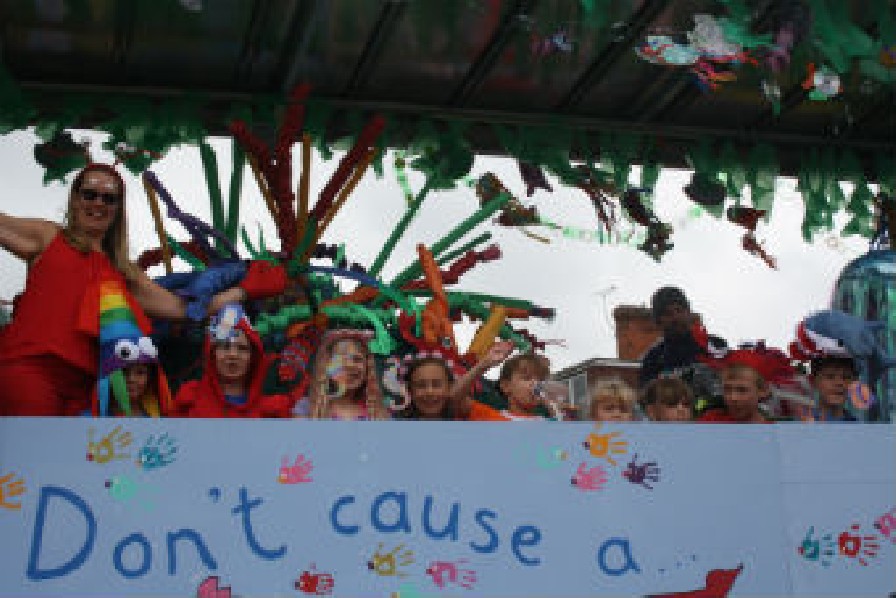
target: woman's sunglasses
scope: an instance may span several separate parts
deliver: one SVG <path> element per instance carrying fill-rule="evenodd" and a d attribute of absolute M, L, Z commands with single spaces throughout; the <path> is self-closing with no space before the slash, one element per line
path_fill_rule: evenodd
<path fill-rule="evenodd" d="M 120 201 L 120 195 L 114 193 L 102 192 L 92 189 L 87 189 L 81 188 L 78 192 L 84 201 L 93 201 L 100 199 L 105 205 L 114 205 Z"/>

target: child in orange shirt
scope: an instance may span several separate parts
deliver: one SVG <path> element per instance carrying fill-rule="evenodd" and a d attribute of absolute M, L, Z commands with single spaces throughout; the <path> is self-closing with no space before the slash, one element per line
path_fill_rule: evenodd
<path fill-rule="evenodd" d="M 443 358 L 435 355 L 419 357 L 410 362 L 403 373 L 409 403 L 399 417 L 406 419 L 429 420 L 500 421 L 508 420 L 496 410 L 473 399 L 470 392 L 473 382 L 487 370 L 502 362 L 512 350 L 512 343 L 495 343 L 482 360 L 455 381 L 454 373 L 448 362 Z"/>

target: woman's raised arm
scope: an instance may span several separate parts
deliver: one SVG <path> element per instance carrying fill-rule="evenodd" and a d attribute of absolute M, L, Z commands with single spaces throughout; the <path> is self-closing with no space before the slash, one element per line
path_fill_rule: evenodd
<path fill-rule="evenodd" d="M 147 315 L 153 318 L 168 320 L 179 320 L 186 317 L 186 300 L 159 285 L 141 271 L 136 278 L 130 281 L 129 288 L 134 298 L 143 309 Z M 213 296 L 208 308 L 209 315 L 215 313 L 227 303 L 236 303 L 244 301 L 247 297 L 245 291 L 236 285 Z"/>
<path fill-rule="evenodd" d="M 50 243 L 59 230 L 59 226 L 49 221 L 39 219 L 14 217 L 0 212 L 0 246 L 24 261 L 29 262 L 39 255 Z"/>

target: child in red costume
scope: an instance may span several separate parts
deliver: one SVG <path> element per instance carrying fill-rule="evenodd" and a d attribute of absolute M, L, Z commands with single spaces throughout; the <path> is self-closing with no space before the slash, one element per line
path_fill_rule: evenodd
<path fill-rule="evenodd" d="M 204 350 L 204 365 L 202 378 L 184 383 L 176 395 L 171 415 L 175 417 L 194 417 L 201 418 L 260 417 L 283 418 L 291 417 L 292 400 L 284 395 L 265 395 L 262 388 L 266 372 L 270 364 L 269 358 L 265 355 L 260 337 L 251 326 L 247 318 L 237 309 L 238 314 L 226 332 L 221 333 L 221 327 L 207 335 Z M 234 307 L 226 306 L 223 312 Z"/>
<path fill-rule="evenodd" d="M 766 347 L 760 343 L 754 346 L 745 346 L 735 350 L 725 352 L 724 356 L 707 358 L 711 366 L 720 369 L 723 384 L 724 408 L 710 409 L 703 413 L 697 421 L 705 423 L 773 423 L 759 408 L 760 403 L 768 398 L 771 393 L 770 385 L 786 382 L 794 376 L 795 370 L 784 353 L 777 349 Z"/>

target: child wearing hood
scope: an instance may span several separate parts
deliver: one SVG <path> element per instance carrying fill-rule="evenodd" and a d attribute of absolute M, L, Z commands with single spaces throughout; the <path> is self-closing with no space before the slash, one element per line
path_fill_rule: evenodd
<path fill-rule="evenodd" d="M 286 418 L 291 417 L 292 400 L 283 394 L 265 395 L 262 388 L 270 360 L 265 354 L 260 336 L 256 332 L 239 305 L 226 305 L 214 319 L 204 346 L 203 374 L 200 379 L 186 382 L 180 388 L 175 398 L 172 415 L 176 417 L 225 418 L 253 417 Z"/>

